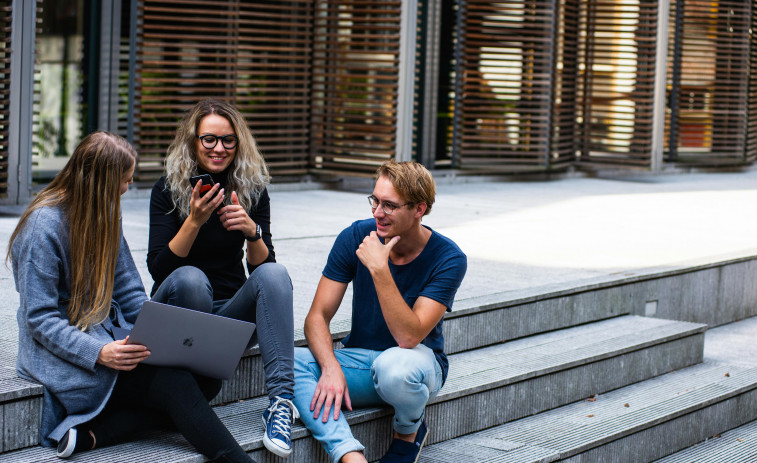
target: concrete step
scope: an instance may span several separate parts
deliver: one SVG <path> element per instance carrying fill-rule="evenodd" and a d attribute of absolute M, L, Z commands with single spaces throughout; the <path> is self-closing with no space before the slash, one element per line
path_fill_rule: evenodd
<path fill-rule="evenodd" d="M 431 425 L 430 443 L 453 438 L 546 410 L 700 362 L 705 325 L 631 316 L 623 316 L 450 356 L 450 374 L 444 387 L 427 409 L 427 419 Z M 148 455 L 150 461 L 173 462 L 203 461 L 176 433 L 155 433 L 140 441 L 86 453 L 78 461 L 99 462 L 134 461 Z M 259 461 L 279 461 L 263 449 L 260 419 L 266 400 L 262 397 L 217 407 L 217 411 L 239 442 Z M 388 446 L 391 426 L 391 411 L 386 408 L 372 408 L 346 413 L 356 437 L 368 447 L 368 459 L 378 459 Z M 286 461 L 308 463 L 326 461 L 325 454 L 299 423 L 294 428 L 295 454 Z M 52 450 L 35 447 L 4 454 L 3 462 L 51 461 L 55 458 Z"/>
<path fill-rule="evenodd" d="M 429 446 L 422 452 L 420 463 L 498 462 L 549 462 L 558 460 L 573 462 L 649 462 L 688 447 L 713 435 L 757 419 L 757 368 L 705 363 L 674 372 L 582 401 L 475 433 Z M 727 458 L 716 461 L 733 461 Z"/>
<path fill-rule="evenodd" d="M 705 441 L 656 461 L 656 463 L 720 463 L 724 462 L 735 463 L 752 463 L 757 461 L 757 421 L 753 421 L 744 425 L 721 434 L 710 437 Z"/>
<path fill-rule="evenodd" d="M 447 314 L 444 327 L 446 344 L 445 349 L 449 354 L 470 350 L 536 334 L 582 324 L 623 314 L 621 305 L 615 305 L 606 309 L 599 309 L 593 293 L 579 294 L 569 301 L 558 300 L 524 301 L 524 304 L 512 307 L 490 301 L 478 307 L 468 304 L 465 309 Z M 0 442 L 0 452 L 35 445 L 39 440 L 36 431 L 42 399 L 42 389 L 40 385 L 18 379 L 15 372 L 17 345 L 9 343 L 0 353 L 0 407 L 6 419 L 0 420 L 0 431 L 4 437 Z M 259 350 L 256 346 L 243 355 L 234 378 L 225 382 L 223 388 L 212 404 L 217 405 L 264 395 L 263 368 Z M 350 320 L 340 320 L 332 323 L 331 327 L 335 344 L 349 332 Z M 295 345 L 302 346 L 306 344 L 302 328 L 295 331 Z"/>

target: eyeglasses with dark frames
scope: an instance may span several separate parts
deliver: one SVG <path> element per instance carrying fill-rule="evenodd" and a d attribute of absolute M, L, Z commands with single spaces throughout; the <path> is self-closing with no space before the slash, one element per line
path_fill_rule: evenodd
<path fill-rule="evenodd" d="M 200 135 L 196 136 L 201 140 L 203 147 L 210 150 L 215 148 L 217 144 L 219 139 L 220 139 L 224 148 L 228 150 L 232 149 L 236 147 L 238 142 L 238 138 L 234 135 L 219 136 L 211 134 L 207 134 L 205 135 Z"/>
<path fill-rule="evenodd" d="M 397 208 L 402 207 L 413 204 L 412 202 L 404 203 L 406 204 L 396 205 L 390 202 L 382 201 L 372 195 L 367 197 L 369 203 L 373 212 L 380 205 L 383 211 L 387 215 L 391 215 Z"/>

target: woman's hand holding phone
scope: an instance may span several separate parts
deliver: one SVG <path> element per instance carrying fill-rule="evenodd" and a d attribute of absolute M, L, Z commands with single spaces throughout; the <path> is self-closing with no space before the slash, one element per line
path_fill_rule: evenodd
<path fill-rule="evenodd" d="M 190 213 L 187 219 L 193 222 L 199 226 L 207 222 L 213 212 L 223 203 L 224 197 L 224 189 L 220 187 L 220 183 L 214 184 L 211 189 L 202 195 L 202 180 L 200 180 L 193 186 L 190 202 Z"/>

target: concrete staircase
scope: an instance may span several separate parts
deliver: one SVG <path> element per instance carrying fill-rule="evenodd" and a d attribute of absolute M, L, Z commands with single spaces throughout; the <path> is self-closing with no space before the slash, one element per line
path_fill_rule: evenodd
<path fill-rule="evenodd" d="M 622 461 L 636 462 L 656 460 L 757 419 L 757 354 L 755 364 L 738 365 L 719 357 L 708 359 L 704 353 L 706 324 L 632 315 L 628 308 L 634 286 L 603 286 L 525 299 L 517 304 L 512 301 L 464 301 L 444 321 L 451 373 L 440 393 L 428 407 L 429 440 L 420 460 L 424 462 L 473 462 Z M 326 463 L 325 453 L 299 422 L 294 429 L 294 454 L 284 461 L 263 448 L 261 416 L 265 404 L 261 359 L 256 347 L 245 354 L 234 379 L 226 383 L 215 403 L 217 413 L 245 449 L 259 462 Z M 13 368 L 0 369 L 0 462 L 58 461 L 53 450 L 37 446 L 42 387 L 16 378 Z M 70 461 L 103 462 L 200 462 L 204 461 L 178 433 L 152 431 L 129 443 L 75 455 Z M 366 445 L 369 460 L 378 460 L 390 443 L 391 409 L 373 408 L 345 413 L 357 438 Z M 335 342 L 350 328 L 348 320 L 333 323 Z M 745 344 L 753 339 L 752 328 L 743 333 Z M 301 330 L 295 334 L 297 345 L 305 345 Z M 633 285 L 662 285 L 644 280 Z M 728 342 L 728 336 L 720 336 L 721 345 Z M 16 357 L 9 347 L 3 354 Z"/>
<path fill-rule="evenodd" d="M 451 461 L 436 456 L 451 452 L 460 461 L 490 461 L 460 459 L 459 452 L 472 456 L 479 443 L 500 432 L 505 436 L 514 430 L 526 435 L 528 429 L 548 440 L 571 442 L 554 450 L 531 437 L 521 442 L 509 437 L 499 437 L 499 447 L 516 448 L 521 452 L 544 452 L 550 459 L 581 454 L 616 441 L 623 445 L 630 433 L 621 424 L 627 422 L 632 429 L 646 429 L 644 422 L 659 426 L 670 413 L 676 416 L 695 410 L 705 410 L 720 402 L 733 403 L 757 386 L 757 370 L 731 371 L 728 378 L 719 370 L 701 366 L 705 328 L 702 324 L 664 320 L 630 315 L 624 315 L 540 333 L 503 343 L 484 345 L 450 355 L 450 376 L 441 392 L 426 410 L 430 428 L 429 445 L 423 454 L 423 461 Z M 265 405 L 259 353 L 251 349 L 240 365 L 236 378 L 225 385 L 216 410 L 243 447 L 259 462 L 283 461 L 263 449 L 260 416 Z M 13 378 L 0 381 L 3 415 L 3 453 L 0 460 L 9 462 L 56 461 L 53 450 L 36 446 L 41 387 Z M 124 461 L 199 462 L 204 460 L 177 433 L 153 432 L 134 442 L 75 455 L 71 461 L 106 462 Z M 389 444 L 391 409 L 375 408 L 346 413 L 357 438 L 366 444 L 368 459 L 379 459 Z M 674 398 L 684 378 L 708 377 L 711 384 L 701 387 L 707 394 L 698 394 L 695 403 L 678 397 L 680 408 L 658 410 L 662 391 Z M 294 454 L 287 460 L 295 462 L 326 462 L 325 454 L 299 423 L 294 430 Z M 568 417 L 583 414 L 585 423 L 606 433 L 588 442 L 575 442 L 569 432 L 583 428 Z M 623 407 L 612 423 L 603 425 L 601 405 L 632 401 L 633 407 Z M 640 390 L 637 383 L 650 379 L 661 383 L 651 393 Z M 458 329 L 460 324 L 471 323 L 466 317 L 453 317 L 448 330 Z M 624 388 L 633 389 L 639 400 L 623 398 Z M 469 317 L 476 317 L 478 323 L 487 322 L 482 313 L 471 310 Z M 584 413 L 575 407 L 599 407 Z M 556 418 L 565 408 L 566 418 L 561 421 Z M 517 454 L 513 461 L 527 461 Z M 487 311 L 494 317 L 501 316 L 494 311 Z M 750 420 L 742 418 L 734 426 Z M 656 413 L 643 413 L 648 407 Z"/>
<path fill-rule="evenodd" d="M 703 363 L 641 382 L 604 394 L 468 435 L 429 446 L 422 454 L 420 462 L 542 462 L 553 461 L 588 462 L 645 462 L 654 460 L 702 441 L 711 436 L 753 420 L 757 401 L 757 368 L 742 369 Z"/>

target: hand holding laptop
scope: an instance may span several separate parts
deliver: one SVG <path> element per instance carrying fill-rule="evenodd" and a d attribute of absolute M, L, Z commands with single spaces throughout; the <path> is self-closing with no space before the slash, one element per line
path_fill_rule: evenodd
<path fill-rule="evenodd" d="M 141 345 L 146 348 L 149 355 L 142 363 L 153 365 L 184 368 L 198 374 L 227 380 L 233 376 L 240 359 L 255 329 L 256 324 L 151 301 L 146 301 L 143 306 L 131 332 L 123 329 L 114 329 L 114 336 L 118 339 L 128 338 L 123 340 L 125 346 Z"/>
<path fill-rule="evenodd" d="M 116 370 L 129 371 L 133 369 L 141 362 L 148 358 L 150 353 L 146 346 L 137 344 L 128 344 L 128 335 L 125 339 L 117 340 L 105 345 L 100 352 L 98 358 L 97 363 Z"/>

